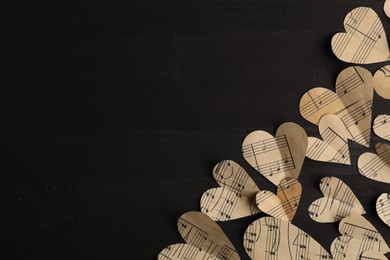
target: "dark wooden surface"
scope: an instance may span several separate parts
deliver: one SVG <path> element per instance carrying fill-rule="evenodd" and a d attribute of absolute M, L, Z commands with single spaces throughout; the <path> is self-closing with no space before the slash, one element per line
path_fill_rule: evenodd
<path fill-rule="evenodd" d="M 336 59 L 329 48 L 332 34 L 343 30 L 342 23 L 345 15 L 356 6 L 371 6 L 380 16 L 386 31 L 390 34 L 390 19 L 386 18 L 382 10 L 383 1 L 327 0 L 296 0 L 286 1 L 262 0 L 228 1 L 213 0 L 195 1 L 170 1 L 55 1 L 1 2 L 1 17 L 5 18 L 1 25 L 0 144 L 2 152 L 0 167 L 1 236 L 5 242 L 0 254 L 3 259 L 154 259 L 165 246 L 183 241 L 176 229 L 177 218 L 186 211 L 199 210 L 199 198 L 206 189 L 216 186 L 211 174 L 212 166 L 224 159 L 234 159 L 246 169 L 262 189 L 274 189 L 270 183 L 247 164 L 241 154 L 241 141 L 251 130 L 262 129 L 273 133 L 282 122 L 292 121 L 299 123 L 311 135 L 317 135 L 317 128 L 300 117 L 298 103 L 302 93 L 315 86 L 323 86 L 333 89 L 337 73 L 350 65 Z M 370 151 L 379 138 L 372 134 L 371 148 L 367 148 L 350 142 L 353 166 L 344 166 L 306 160 L 299 179 L 303 186 L 303 195 L 299 209 L 293 223 L 313 236 L 328 250 L 332 240 L 339 235 L 336 224 L 318 224 L 307 216 L 307 206 L 321 195 L 317 184 L 323 176 L 338 176 L 351 187 L 367 211 L 366 216 L 390 243 L 390 230 L 376 215 L 374 203 L 379 194 L 390 191 L 390 186 L 364 178 L 357 172 L 356 161 L 361 152 Z M 244 259 L 248 259 L 241 242 L 244 230 L 250 223 L 264 214 L 220 224 Z M 375 95 L 373 114 L 390 113 L 390 102 Z M 364 66 L 373 72 L 383 64 Z"/>

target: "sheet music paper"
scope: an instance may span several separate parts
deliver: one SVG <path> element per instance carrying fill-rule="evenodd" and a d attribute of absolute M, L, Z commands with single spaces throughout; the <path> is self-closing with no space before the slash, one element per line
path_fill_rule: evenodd
<path fill-rule="evenodd" d="M 389 17 L 390 19 L 390 1 L 388 0 L 386 0 L 384 6 L 384 11 L 388 18 Z"/>
<path fill-rule="evenodd" d="M 256 198 L 256 202 L 260 210 L 268 214 L 273 217 L 281 219 L 285 221 L 292 221 L 298 207 L 301 196 L 302 190 L 301 184 L 295 179 L 289 178 L 282 180 L 278 186 L 276 195 L 270 191 L 265 190 L 257 193 Z"/>
<path fill-rule="evenodd" d="M 308 211 L 310 217 L 315 221 L 323 223 L 328 222 L 336 222 L 347 216 L 354 214 L 360 215 L 365 213 L 363 206 L 361 204 L 350 188 L 341 180 L 335 177 L 324 177 L 321 181 L 319 186 L 322 193 L 323 193 L 324 197 L 316 200 L 309 206 Z"/>
<path fill-rule="evenodd" d="M 373 94 L 373 77 L 369 71 L 361 67 L 354 66 L 344 69 L 338 76 L 336 82 L 336 93 L 330 90 L 322 87 L 318 87 L 311 89 L 302 96 L 299 107 L 301 115 L 307 120 L 314 124 L 318 125 L 321 118 L 327 114 L 335 114 L 342 120 L 347 130 L 348 139 L 368 147 L 370 143 L 371 122 Z"/>
<path fill-rule="evenodd" d="M 226 221 L 252 215 L 260 212 L 256 204 L 256 195 L 260 190 L 244 169 L 234 161 L 230 160 L 225 160 L 216 165 L 213 170 L 213 177 L 221 187 L 210 189 L 203 193 L 200 202 L 201 211 L 206 214 L 215 221 Z"/>
<path fill-rule="evenodd" d="M 386 99 L 390 99 L 390 66 L 386 65 L 377 70 L 374 75 L 374 82 L 375 82 L 374 86 L 375 90 L 379 96 Z"/>
<path fill-rule="evenodd" d="M 382 253 L 374 251 L 366 251 L 362 253 L 360 257 L 360 260 L 388 260 L 388 258 Z"/>
<path fill-rule="evenodd" d="M 203 213 L 194 211 L 183 214 L 178 221 L 178 229 L 180 234 L 187 244 L 176 244 L 169 246 L 161 251 L 157 257 L 160 260 L 179 260 L 186 259 L 201 260 L 205 259 L 236 260 L 240 259 L 236 250 L 221 228 L 213 220 Z"/>
<path fill-rule="evenodd" d="M 263 217 L 251 223 L 246 230 L 244 234 L 243 243 L 245 250 L 252 260 L 290 260 L 315 259 L 320 259 L 322 260 L 333 259 L 329 253 L 315 240 L 312 237 L 302 230 L 290 223 L 274 217 Z"/>
<path fill-rule="evenodd" d="M 373 130 L 376 135 L 386 140 L 390 141 L 390 115 L 382 114 L 380 115 L 379 115 L 374 119 L 373 126 Z"/>
<path fill-rule="evenodd" d="M 368 152 L 364 153 L 359 157 L 358 162 L 358 169 L 361 174 L 366 177 L 377 181 L 386 183 L 390 183 L 390 146 L 386 144 L 382 143 L 377 143 L 375 147 L 377 154 L 372 153 Z"/>
<path fill-rule="evenodd" d="M 322 117 L 319 122 L 319 130 L 322 140 L 314 137 L 308 137 L 308 146 L 306 156 L 307 157 L 313 160 L 327 162 L 346 164 L 350 165 L 350 157 L 348 143 L 348 136 L 347 131 L 343 122 L 339 117 L 333 114 L 327 114 Z"/>
<path fill-rule="evenodd" d="M 338 33 L 333 36 L 331 43 L 332 49 L 337 58 L 343 61 L 358 64 L 368 64 L 382 62 L 388 60 L 390 56 L 386 35 L 382 24 L 377 14 L 371 8 L 365 7 L 358 7 L 349 12 L 344 19 L 344 23 L 345 33 Z"/>
<path fill-rule="evenodd" d="M 333 256 L 334 260 L 359 259 L 362 253 L 369 250 L 384 253 L 389 252 L 389 248 L 386 242 L 380 234 L 372 224 L 366 220 L 363 216 L 357 215 L 352 215 L 347 217 L 340 221 L 339 228 L 339 232 L 343 235 L 336 238 L 332 243 L 331 248 L 331 252 Z"/>
<path fill-rule="evenodd" d="M 243 155 L 247 162 L 271 182 L 277 185 L 284 179 L 287 177 L 297 179 L 300 173 L 305 156 L 307 147 L 307 136 L 305 130 L 296 123 L 289 122 L 281 125 L 277 130 L 275 137 L 267 132 L 259 130 L 251 133 L 244 139 L 242 146 Z"/>
<path fill-rule="evenodd" d="M 390 227 L 390 194 L 388 193 L 382 193 L 378 198 L 376 202 L 376 210 L 378 215 L 383 222 Z"/>

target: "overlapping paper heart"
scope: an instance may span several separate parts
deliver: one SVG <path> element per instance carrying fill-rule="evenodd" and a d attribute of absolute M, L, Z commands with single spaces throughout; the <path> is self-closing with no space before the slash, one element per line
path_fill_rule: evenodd
<path fill-rule="evenodd" d="M 366 177 L 380 182 L 390 183 L 390 146 L 386 144 L 382 143 L 378 143 L 375 147 L 377 154 L 372 153 L 368 152 L 364 153 L 359 157 L 358 162 L 358 169 L 361 174 Z"/>
<path fill-rule="evenodd" d="M 384 11 L 386 15 L 390 18 L 390 0 L 386 0 L 384 6 Z"/>
<path fill-rule="evenodd" d="M 363 207 L 350 188 L 341 180 L 335 177 L 324 177 L 320 183 L 320 189 L 324 196 L 316 200 L 309 206 L 308 211 L 310 217 L 315 221 L 324 223 L 325 222 L 336 222 L 343 218 L 353 214 L 361 215 L 362 214 L 366 214 Z"/>
<path fill-rule="evenodd" d="M 374 119 L 373 128 L 374 133 L 378 136 L 386 140 L 390 141 L 390 115 L 382 114 L 380 115 L 379 115 Z"/>
<path fill-rule="evenodd" d="M 331 44 L 334 54 L 341 60 L 347 62 L 358 64 L 368 64 L 382 62 L 388 60 L 390 55 L 386 35 L 382 24 L 377 14 L 371 8 L 365 7 L 358 7 L 349 12 L 344 19 L 344 23 L 345 33 L 338 33 L 333 36 Z"/>
<path fill-rule="evenodd" d="M 305 130 L 297 124 L 290 122 L 280 125 L 274 137 L 266 131 L 255 131 L 246 136 L 243 142 L 242 147 L 243 155 L 247 162 L 265 177 L 277 186 L 284 178 L 292 178 L 297 179 L 300 173 L 305 156 L 307 145 L 307 136 Z"/>
<path fill-rule="evenodd" d="M 360 260 L 388 260 L 388 259 L 383 253 L 375 251 L 366 251 L 362 253 L 360 257 Z"/>
<path fill-rule="evenodd" d="M 348 136 L 347 131 L 343 122 L 339 117 L 333 114 L 327 114 L 322 117 L 319 122 L 319 131 L 321 136 L 323 140 L 313 137 L 308 137 L 308 146 L 306 154 L 307 157 L 313 160 L 346 164 L 350 165 L 350 159 L 348 143 Z"/>
<path fill-rule="evenodd" d="M 174 260 L 191 259 L 195 260 L 212 259 L 221 259 L 238 260 L 240 258 L 236 250 L 221 228 L 211 219 L 206 215 L 200 212 L 191 211 L 184 214 L 178 219 L 178 229 L 180 234 L 187 244 L 177 244 L 171 245 L 161 251 L 157 257 L 160 260 L 168 260 L 166 259 Z"/>
<path fill-rule="evenodd" d="M 202 196 L 200 202 L 201 211 L 206 214 L 215 221 L 226 221 L 243 217 L 261 212 L 256 205 L 256 193 L 260 191 L 260 190 L 244 169 L 234 161 L 230 160 L 225 160 L 216 165 L 213 170 L 213 177 L 221 187 L 207 190 Z"/>
<path fill-rule="evenodd" d="M 386 242 L 380 234 L 372 224 L 366 220 L 363 216 L 357 215 L 350 215 L 340 221 L 339 228 L 339 232 L 343 235 L 336 238 L 333 242 L 331 246 L 331 252 L 333 256 L 334 260 L 356 259 L 360 259 L 363 252 L 368 251 L 374 251 L 382 253 L 382 254 L 390 251 L 390 250 Z"/>
<path fill-rule="evenodd" d="M 377 70 L 374 75 L 374 83 L 375 81 L 374 87 L 377 94 L 382 97 L 386 99 L 390 99 L 390 65 L 386 65 Z"/>
<path fill-rule="evenodd" d="M 376 210 L 378 215 L 381 219 L 386 225 L 390 226 L 390 194 L 388 193 L 382 193 L 378 198 L 376 202 Z"/>
<path fill-rule="evenodd" d="M 311 89 L 303 95 L 300 101 L 299 108 L 301 115 L 307 120 L 317 125 L 321 118 L 327 114 L 336 114 L 342 121 L 347 129 L 348 139 L 352 140 L 358 143 L 368 147 L 370 142 L 370 137 L 372 110 L 373 90 L 373 79 L 371 73 L 367 70 L 361 67 L 349 67 L 340 72 L 336 81 L 336 93 L 330 90 L 322 87 L 318 87 Z"/>
<path fill-rule="evenodd" d="M 290 260 L 313 259 L 320 259 L 327 260 L 332 259 L 331 255 L 315 240 L 308 234 L 292 224 L 277 218 L 271 217 L 264 217 L 251 223 L 246 230 L 244 234 L 243 242 L 244 248 L 252 260 L 276 259 Z"/>
<path fill-rule="evenodd" d="M 256 198 L 256 202 L 259 209 L 273 217 L 281 219 L 285 221 L 292 221 L 298 207 L 301 196 L 302 190 L 301 184 L 295 179 L 287 178 L 282 180 L 278 186 L 276 195 L 270 191 L 265 190 L 257 193 Z"/>

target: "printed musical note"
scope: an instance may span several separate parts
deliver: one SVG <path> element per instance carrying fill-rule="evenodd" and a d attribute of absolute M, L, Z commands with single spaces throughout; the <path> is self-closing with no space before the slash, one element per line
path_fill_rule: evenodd
<path fill-rule="evenodd" d="M 321 198 L 316 200 L 309 206 L 308 211 L 310 217 L 315 221 L 324 223 L 325 222 L 336 222 L 347 216 L 354 214 L 360 215 L 365 213 L 363 207 L 350 188 L 341 180 L 335 177 L 324 177 L 320 183 L 320 190 L 325 196 Z"/>
<path fill-rule="evenodd" d="M 251 215 L 261 212 L 256 205 L 256 193 L 260 191 L 260 190 L 244 169 L 234 161 L 230 160 L 225 160 L 216 165 L 213 170 L 213 177 L 221 187 L 210 189 L 203 193 L 200 202 L 201 211 L 216 221 L 226 221 Z"/>
<path fill-rule="evenodd" d="M 307 145 L 307 136 L 305 130 L 297 124 L 290 122 L 281 125 L 278 129 L 275 137 L 264 131 L 255 131 L 249 134 L 245 139 L 242 146 L 243 157 L 248 161 L 248 163 L 269 180 L 277 186 L 280 182 L 280 181 L 288 177 L 293 178 L 298 178 L 305 156 Z M 263 150 L 264 145 L 268 149 Z"/>
<path fill-rule="evenodd" d="M 236 250 L 230 241 L 219 226 L 211 219 L 206 215 L 200 212 L 187 212 L 180 217 L 178 221 L 178 229 L 180 234 L 187 244 L 177 244 L 171 245 L 161 251 L 157 257 L 160 260 L 179 260 L 186 259 L 201 260 L 205 259 L 236 260 L 240 259 Z"/>
<path fill-rule="evenodd" d="M 390 146 L 386 144 L 382 143 L 378 143 L 375 147 L 377 154 L 372 153 L 368 152 L 364 153 L 359 157 L 358 162 L 358 169 L 361 174 L 366 177 L 380 182 L 390 183 Z"/>
<path fill-rule="evenodd" d="M 344 19 L 344 23 L 345 33 L 338 33 L 333 36 L 331 44 L 334 54 L 341 60 L 347 62 L 358 64 L 368 64 L 386 61 L 389 59 L 390 53 L 388 47 L 386 35 L 382 24 L 377 14 L 371 8 L 363 7 L 358 7 L 349 12 Z"/>
<path fill-rule="evenodd" d="M 318 125 L 321 118 L 327 114 L 335 114 L 342 120 L 347 130 L 347 135 L 348 139 L 368 147 L 370 142 L 371 121 L 372 111 L 373 89 L 373 78 L 370 72 L 364 68 L 355 66 L 344 69 L 338 76 L 336 82 L 336 93 L 326 88 L 318 87 L 311 89 L 302 96 L 299 107 L 301 115 L 310 122 Z M 320 105 L 318 102 L 320 96 L 323 101 Z"/>
<path fill-rule="evenodd" d="M 350 165 L 350 159 L 348 143 L 348 138 L 347 131 L 343 122 L 338 116 L 331 114 L 327 114 L 322 117 L 319 123 L 319 131 L 321 136 L 323 140 L 313 137 L 308 137 L 308 146 L 306 154 L 307 157 L 313 160 L 346 164 Z"/>
<path fill-rule="evenodd" d="M 316 241 L 309 235 L 297 227 L 290 223 L 274 217 L 263 217 L 251 223 L 245 232 L 243 241 L 244 247 L 251 259 L 256 260 L 293 260 L 316 259 L 321 259 L 326 260 L 333 259 L 331 255 Z"/>
<path fill-rule="evenodd" d="M 374 75 L 374 83 L 375 81 L 374 88 L 378 95 L 386 99 L 390 99 L 390 65 L 386 65 L 377 70 Z"/>
<path fill-rule="evenodd" d="M 384 223 L 390 227 L 390 194 L 388 193 L 382 193 L 378 198 L 376 202 L 376 210 L 378 215 Z"/>
<path fill-rule="evenodd" d="M 373 124 L 373 130 L 376 135 L 386 140 L 390 141 L 390 115 L 382 114 L 376 117 Z"/>

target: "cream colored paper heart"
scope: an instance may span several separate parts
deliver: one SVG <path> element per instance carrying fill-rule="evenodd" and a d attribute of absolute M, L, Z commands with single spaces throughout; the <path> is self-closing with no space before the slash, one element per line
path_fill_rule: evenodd
<path fill-rule="evenodd" d="M 364 68 L 355 66 L 344 69 L 338 76 L 336 82 L 336 93 L 326 88 L 318 87 L 311 89 L 303 95 L 300 101 L 299 108 L 301 115 L 307 120 L 318 125 L 321 118 L 327 114 L 336 114 L 342 121 L 347 129 L 348 139 L 368 147 L 370 142 L 371 121 L 372 113 L 373 89 L 373 79 L 371 73 Z"/>
<path fill-rule="evenodd" d="M 367 152 L 361 155 L 358 160 L 358 169 L 361 174 L 366 177 L 380 182 L 390 183 L 390 146 L 386 144 L 382 143 L 378 143 L 375 147 L 377 154 Z"/>
<path fill-rule="evenodd" d="M 386 0 L 384 6 L 384 11 L 388 18 L 389 17 L 390 19 L 390 0 Z"/>
<path fill-rule="evenodd" d="M 378 136 L 386 140 L 390 141 L 390 115 L 382 114 L 380 115 L 379 115 L 374 119 L 373 128 L 374 133 Z"/>
<path fill-rule="evenodd" d="M 201 211 L 206 214 L 215 221 L 226 221 L 252 215 L 260 212 L 256 205 L 256 195 L 260 190 L 244 169 L 234 161 L 229 160 L 225 160 L 216 165 L 213 170 L 213 177 L 221 187 L 207 190 L 202 196 L 200 202 Z"/>
<path fill-rule="evenodd" d="M 316 200 L 309 206 L 308 211 L 310 217 L 315 221 L 323 223 L 330 222 L 336 222 L 347 216 L 355 214 L 360 215 L 365 213 L 363 206 L 361 204 L 350 188 L 341 180 L 335 177 L 324 177 L 320 183 L 320 189 L 324 196 L 321 198 Z"/>
<path fill-rule="evenodd" d="M 200 212 L 196 212 L 187 212 L 180 217 L 178 221 L 178 229 L 180 234 L 187 244 L 177 244 L 171 245 L 161 251 L 156 259 L 163 260 L 171 259 L 174 260 L 191 259 L 195 260 L 212 259 L 221 259 L 238 260 L 240 258 L 236 250 L 221 228 L 211 219 L 206 215 Z"/>
<path fill-rule="evenodd" d="M 298 207 L 301 196 L 302 190 L 301 184 L 295 179 L 288 178 L 283 180 L 282 180 L 278 186 L 276 195 L 270 191 L 266 191 L 268 190 L 258 192 L 256 196 L 256 203 L 259 209 L 273 217 L 278 218 L 282 220 L 291 222 L 295 214 Z"/>
<path fill-rule="evenodd" d="M 374 87 L 377 94 L 382 97 L 386 99 L 390 99 L 390 65 L 386 65 L 377 70 L 374 75 L 374 83 L 375 81 Z"/>
<path fill-rule="evenodd" d="M 331 43 L 332 49 L 337 58 L 346 62 L 358 64 L 368 64 L 382 62 L 388 60 L 390 55 L 386 35 L 382 24 L 377 14 L 371 8 L 365 7 L 358 7 L 349 12 L 344 19 L 344 23 L 345 33 L 338 33 L 333 36 Z"/>
<path fill-rule="evenodd" d="M 254 260 L 274 259 L 291 260 L 316 259 L 328 260 L 333 258 L 320 244 L 304 231 L 290 223 L 274 217 L 264 217 L 251 223 L 246 230 L 244 234 L 243 243 L 245 249 L 250 258 Z"/>
<path fill-rule="evenodd" d="M 334 260 L 359 259 L 362 253 L 366 251 L 374 251 L 384 253 L 389 252 L 390 250 L 386 242 L 380 234 L 372 224 L 366 220 L 363 216 L 357 215 L 352 215 L 345 218 L 340 222 L 339 227 L 339 232 L 343 235 L 336 238 L 332 243 L 331 248 L 331 252 L 333 256 Z"/>
<path fill-rule="evenodd" d="M 306 154 L 307 157 L 313 160 L 337 163 L 346 164 L 350 165 L 350 157 L 348 143 L 348 136 L 347 131 L 344 124 L 341 119 L 337 116 L 333 114 L 327 114 L 322 117 L 319 123 L 319 131 L 321 136 L 323 140 L 313 137 L 308 137 L 308 146 Z"/>
<path fill-rule="evenodd" d="M 390 227 L 390 194 L 388 193 L 382 193 L 378 198 L 376 202 L 376 210 L 378 215 L 383 222 Z"/>
<path fill-rule="evenodd" d="M 388 258 L 384 256 L 384 254 L 379 252 L 373 251 L 368 250 L 368 251 L 363 252 L 360 257 L 360 260 L 388 260 Z"/>
<path fill-rule="evenodd" d="M 277 186 L 284 178 L 292 178 L 297 179 L 300 173 L 305 156 L 307 145 L 307 136 L 305 130 L 297 124 L 290 122 L 281 125 L 277 130 L 275 137 L 264 131 L 255 131 L 246 136 L 243 142 L 242 147 L 243 155 L 247 162 L 265 177 Z"/>

